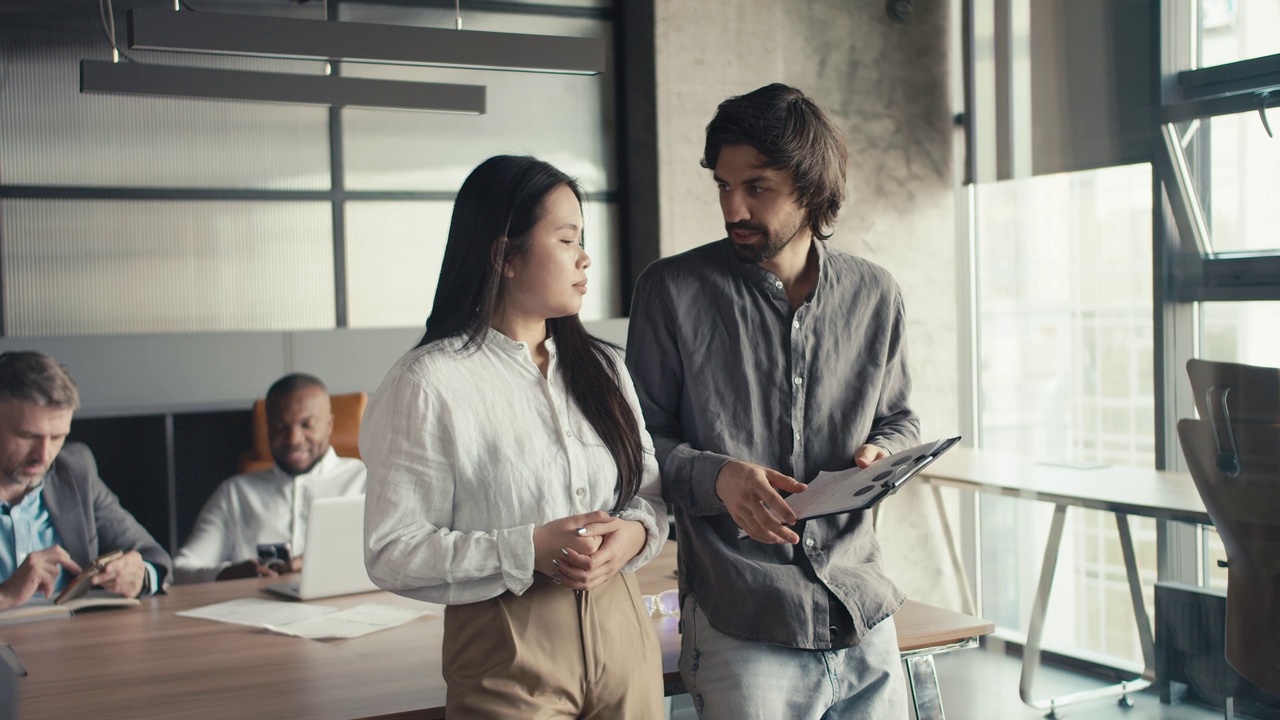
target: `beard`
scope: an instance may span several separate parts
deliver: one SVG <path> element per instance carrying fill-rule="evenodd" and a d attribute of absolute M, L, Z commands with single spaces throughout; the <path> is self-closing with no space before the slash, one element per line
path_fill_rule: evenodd
<path fill-rule="evenodd" d="M 799 224 L 789 233 L 776 233 L 766 226 L 758 225 L 744 221 L 726 223 L 725 227 L 730 236 L 730 241 L 735 257 L 740 261 L 746 264 L 759 264 L 771 260 L 777 256 L 805 227 L 803 223 Z M 758 233 L 761 240 L 757 245 L 742 245 L 732 241 L 732 232 L 735 230 Z"/>
<path fill-rule="evenodd" d="M 327 447 L 325 452 L 316 453 L 313 458 L 301 467 L 296 467 L 287 465 L 278 457 L 276 457 L 273 450 L 273 459 L 277 467 L 291 477 L 301 476 L 311 472 L 323 459 L 327 451 Z"/>
<path fill-rule="evenodd" d="M 47 467 L 37 473 L 33 473 L 24 471 L 20 468 L 4 469 L 0 478 L 0 482 L 13 485 L 18 485 L 28 489 L 32 488 L 40 482 L 48 471 Z"/>

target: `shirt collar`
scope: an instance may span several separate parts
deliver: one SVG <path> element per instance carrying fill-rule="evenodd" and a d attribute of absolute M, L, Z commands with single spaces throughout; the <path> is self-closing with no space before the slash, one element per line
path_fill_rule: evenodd
<path fill-rule="evenodd" d="M 733 265 L 744 279 L 768 294 L 786 301 L 785 289 L 778 277 L 758 264 L 745 263 L 737 259 L 733 252 L 730 238 L 725 238 L 722 246 L 726 254 L 728 262 Z M 817 281 L 814 286 L 812 297 L 816 297 L 827 273 L 826 268 L 829 249 L 825 240 L 814 237 L 810 246 L 816 251 L 819 267 Z"/>
<path fill-rule="evenodd" d="M 40 483 L 31 487 L 28 491 L 18 502 L 11 504 L 0 501 L 0 507 L 9 507 L 11 515 L 16 511 L 32 510 L 37 507 L 42 501 L 42 492 L 45 486 L 43 478 Z"/>
<path fill-rule="evenodd" d="M 515 340 L 495 329 L 489 328 L 483 341 L 485 345 L 505 354 L 527 360 L 531 357 L 527 343 Z M 548 353 L 554 362 L 556 355 L 556 349 L 554 340 L 549 334 L 545 342 Z"/>

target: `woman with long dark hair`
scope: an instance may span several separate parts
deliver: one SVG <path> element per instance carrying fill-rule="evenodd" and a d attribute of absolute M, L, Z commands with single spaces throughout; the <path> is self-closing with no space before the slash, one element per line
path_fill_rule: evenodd
<path fill-rule="evenodd" d="M 583 244 L 582 191 L 574 180 L 550 165 L 530 157 L 497 156 L 476 167 L 457 195 L 432 312 L 422 342 L 392 367 L 366 409 L 359 445 L 368 470 L 365 528 L 367 569 L 378 586 L 406 596 L 446 604 L 442 669 L 448 688 L 445 713 L 451 718 L 661 718 L 661 655 L 632 571 L 655 557 L 668 532 L 651 440 L 645 430 L 635 392 L 616 348 L 588 334 L 578 318 L 590 263 Z"/>

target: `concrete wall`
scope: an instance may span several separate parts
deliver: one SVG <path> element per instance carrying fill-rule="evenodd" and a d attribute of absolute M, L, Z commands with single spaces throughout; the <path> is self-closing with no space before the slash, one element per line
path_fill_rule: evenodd
<path fill-rule="evenodd" d="M 952 100 L 949 96 L 951 19 L 949 3 L 915 3 L 915 10 L 904 24 L 888 19 L 884 2 L 743 0 L 656 0 L 655 22 L 661 252 L 667 256 L 724 236 L 723 226 L 710 173 L 698 165 L 706 126 L 720 100 L 777 81 L 796 86 L 823 103 L 847 136 L 850 150 L 848 194 L 831 245 L 888 267 L 903 288 L 909 320 L 908 341 L 914 383 L 913 402 L 922 419 L 923 438 L 954 434 L 960 426 L 957 317 L 955 198 L 952 171 Z M 936 573 L 944 565 L 932 501 L 924 486 L 904 491 L 886 503 L 880 522 L 881 536 L 894 578 L 915 598 L 950 605 L 958 604 L 951 583 L 938 583 Z"/>

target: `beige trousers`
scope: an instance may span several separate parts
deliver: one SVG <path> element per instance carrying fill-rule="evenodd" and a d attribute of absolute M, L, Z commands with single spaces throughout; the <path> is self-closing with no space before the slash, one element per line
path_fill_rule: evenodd
<path fill-rule="evenodd" d="M 446 717 L 450 720 L 513 718 L 528 719 L 572 718 L 658 720 L 664 717 L 661 655 L 655 631 L 645 609 L 634 575 L 620 573 L 592 591 L 576 592 L 557 585 L 539 573 L 533 585 L 520 597 L 510 593 L 483 602 L 447 607 L 444 617 L 443 674 L 447 684 Z"/>

